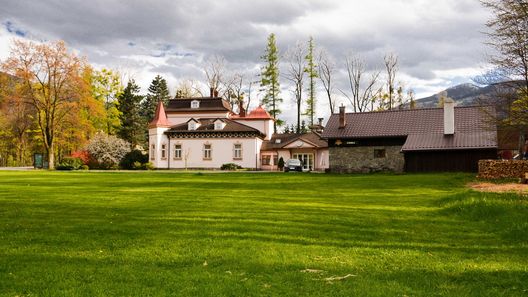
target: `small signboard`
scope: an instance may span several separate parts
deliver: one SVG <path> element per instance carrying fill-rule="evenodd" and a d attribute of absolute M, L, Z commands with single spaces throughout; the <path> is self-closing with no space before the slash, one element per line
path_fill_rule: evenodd
<path fill-rule="evenodd" d="M 35 153 L 34 156 L 34 162 L 33 162 L 35 170 L 36 169 L 42 169 L 44 166 L 44 155 L 40 153 Z"/>

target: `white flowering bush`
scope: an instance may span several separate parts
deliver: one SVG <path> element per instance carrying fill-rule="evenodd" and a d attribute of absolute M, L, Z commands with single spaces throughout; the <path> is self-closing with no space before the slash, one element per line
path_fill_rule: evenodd
<path fill-rule="evenodd" d="M 130 152 L 130 144 L 126 141 L 114 136 L 99 132 L 90 140 L 86 148 L 92 159 L 97 167 L 105 169 L 112 168 L 117 168 L 119 163 L 128 152 Z"/>

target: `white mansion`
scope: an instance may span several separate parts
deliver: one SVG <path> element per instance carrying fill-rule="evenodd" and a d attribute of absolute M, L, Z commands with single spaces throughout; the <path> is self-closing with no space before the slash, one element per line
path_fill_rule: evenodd
<path fill-rule="evenodd" d="M 322 140 L 317 132 L 313 132 L 302 134 L 273 134 L 273 119 L 268 112 L 260 106 L 247 114 L 242 107 L 237 115 L 232 111 L 228 101 L 212 95 L 208 97 L 171 99 L 166 107 L 160 102 L 157 108 L 155 116 L 149 126 L 149 157 L 155 168 L 164 169 L 180 169 L 184 168 L 205 169 L 219 169 L 223 164 L 234 163 L 242 167 L 259 170 L 277 170 L 277 163 L 281 156 L 285 161 L 291 158 L 302 159 L 305 170 L 323 170 L 328 168 L 328 147 L 326 141 Z"/>

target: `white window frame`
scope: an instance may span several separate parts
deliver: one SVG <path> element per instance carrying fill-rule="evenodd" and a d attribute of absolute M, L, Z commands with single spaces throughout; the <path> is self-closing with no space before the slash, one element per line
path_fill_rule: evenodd
<path fill-rule="evenodd" d="M 176 160 L 181 160 L 182 158 L 182 145 L 180 144 L 174 144 L 174 155 L 173 159 Z M 177 148 L 178 147 L 180 148 Z"/>
<path fill-rule="evenodd" d="M 161 143 L 161 158 L 162 160 L 166 160 L 167 158 L 167 146 L 164 142 L 162 145 Z"/>
<path fill-rule="evenodd" d="M 199 108 L 200 102 L 198 100 L 195 100 L 191 101 L 191 108 L 195 109 L 198 108 Z"/>
<path fill-rule="evenodd" d="M 203 160 L 212 160 L 212 144 L 206 143 L 203 146 Z M 207 147 L 208 145 L 208 149 Z"/>
<path fill-rule="evenodd" d="M 217 121 L 216 120 L 214 129 L 217 130 L 222 130 L 223 128 L 223 123 L 221 121 Z"/>
<path fill-rule="evenodd" d="M 242 160 L 243 158 L 243 148 L 241 143 L 234 143 L 233 146 L 233 159 L 236 160 Z M 239 148 L 236 147 L 239 146 Z"/>
<path fill-rule="evenodd" d="M 151 154 L 150 158 L 151 160 L 155 160 L 155 151 L 156 153 L 155 148 L 155 144 L 152 144 L 151 147 Z"/>
<path fill-rule="evenodd" d="M 192 131 L 196 130 L 197 128 L 197 123 L 193 121 L 190 121 L 188 127 L 189 130 Z"/>

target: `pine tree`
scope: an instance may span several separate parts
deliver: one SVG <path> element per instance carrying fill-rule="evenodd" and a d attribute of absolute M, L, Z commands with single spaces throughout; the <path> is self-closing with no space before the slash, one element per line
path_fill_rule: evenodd
<path fill-rule="evenodd" d="M 154 116 L 158 102 L 162 101 L 165 106 L 170 98 L 170 95 L 168 90 L 167 83 L 165 79 L 158 74 L 153 80 L 150 85 L 148 89 L 148 93 L 145 98 L 142 102 L 141 107 L 141 114 L 145 122 L 150 122 L 154 117 Z"/>
<path fill-rule="evenodd" d="M 316 116 L 316 93 L 315 95 L 316 90 L 315 79 L 318 78 L 317 66 L 314 61 L 314 44 L 313 37 L 310 37 L 308 44 L 308 50 L 307 54 L 305 58 L 307 63 L 307 66 L 304 71 L 307 73 L 309 80 L 308 93 L 308 97 L 306 101 L 307 107 L 305 113 L 309 118 L 310 127 L 314 125 L 314 120 Z"/>
<path fill-rule="evenodd" d="M 144 144 L 144 133 L 146 123 L 140 113 L 143 96 L 138 95 L 140 88 L 136 85 L 134 80 L 129 80 L 127 86 L 119 96 L 118 99 L 119 104 L 118 106 L 120 113 L 120 120 L 122 124 L 118 134 L 121 138 L 129 142 L 133 147 Z"/>
<path fill-rule="evenodd" d="M 261 77 L 261 86 L 265 94 L 262 100 L 262 104 L 267 108 L 271 115 L 275 119 L 274 126 L 274 133 L 277 133 L 277 126 L 280 126 L 283 122 L 277 117 L 281 112 L 278 105 L 283 101 L 280 97 L 279 68 L 279 61 L 278 50 L 276 44 L 275 36 L 272 32 L 268 38 L 268 43 L 264 55 L 260 58 L 267 64 L 262 68 Z"/>

